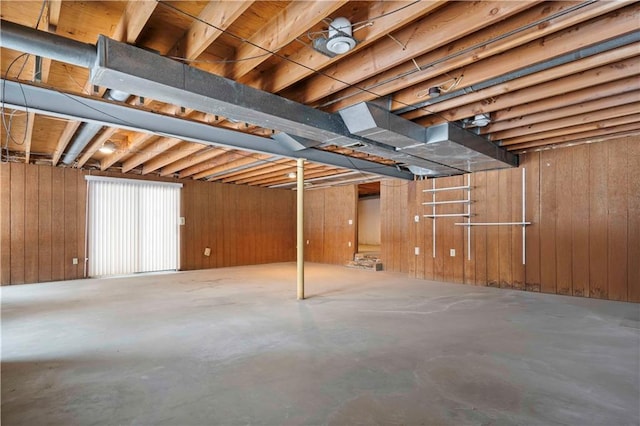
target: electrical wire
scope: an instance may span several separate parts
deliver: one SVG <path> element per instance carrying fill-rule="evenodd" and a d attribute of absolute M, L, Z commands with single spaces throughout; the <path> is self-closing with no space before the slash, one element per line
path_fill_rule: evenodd
<path fill-rule="evenodd" d="M 258 58 L 266 56 L 275 56 L 287 61 L 291 62 L 312 72 L 334 80 L 351 88 L 355 88 L 377 97 L 382 96 L 369 90 L 347 82 L 295 61 L 280 54 L 276 51 L 272 51 L 256 44 L 249 40 L 234 34 L 224 29 L 218 27 L 171 4 L 158 0 L 158 3 L 179 13 L 189 17 L 239 40 L 244 43 L 249 44 L 261 50 L 265 51 L 265 54 L 249 58 L 244 58 L 231 61 L 212 61 L 215 62 L 236 62 Z M 394 10 L 370 19 L 358 22 L 352 25 L 358 25 L 370 23 L 376 20 L 400 11 L 420 2 L 420 0 L 418 0 Z M 348 155 L 347 157 L 356 170 L 370 170 L 386 168 L 387 166 L 382 164 L 378 167 L 366 168 L 357 168 Z M 85 104 L 88 107 L 113 118 L 126 123 L 126 120 L 116 117 Z M 47 0 L 43 0 L 39 18 L 36 27 L 39 23 Z M 425 108 L 420 108 L 433 115 L 434 113 Z M 155 134 L 165 137 L 170 137 L 170 135 Z M 176 59 L 186 60 L 185 58 L 173 58 Z M 69 98 L 79 102 L 75 98 Z M 193 60 L 190 62 L 197 62 L 197 60 Z M 407 106 L 412 105 L 400 103 Z M 67 94 L 60 92 L 67 96 Z"/>
<path fill-rule="evenodd" d="M 3 81 L 3 95 L 0 104 L 0 110 L 2 113 L 2 122 L 6 136 L 4 150 L 5 148 L 5 158 L 8 162 L 9 154 L 9 150 L 8 146 L 10 141 L 17 145 L 24 145 L 26 141 L 27 133 L 26 129 L 31 125 L 30 121 L 29 110 L 27 104 L 26 96 L 20 83 L 18 83 L 24 99 L 26 117 L 25 126 L 25 131 L 21 142 L 16 141 L 11 134 L 12 127 L 15 114 L 18 110 L 14 110 L 10 113 L 8 123 L 6 119 L 4 94 L 5 92 L 7 78 L 12 67 L 19 58 L 26 57 L 21 67 L 16 76 L 16 80 L 18 81 L 28 61 L 30 54 L 24 53 L 13 59 L 5 73 L 5 77 Z M 48 3 L 48 0 L 42 0 L 40 10 L 36 21 L 35 28 L 39 26 L 44 13 L 45 7 Z"/>
<path fill-rule="evenodd" d="M 230 36 L 264 51 L 270 55 L 276 56 L 284 60 L 302 67 L 316 74 L 329 78 L 350 88 L 354 88 L 365 92 L 377 97 L 383 96 L 359 86 L 342 80 L 326 73 L 308 66 L 276 52 L 265 48 L 249 40 L 234 34 L 227 30 L 210 23 L 196 16 L 162 0 L 158 0 L 159 4 L 171 9 L 190 18 L 198 21 Z M 425 107 L 420 107 L 424 111 L 437 116 L 441 118 L 447 122 L 457 126 L 463 130 L 468 132 L 470 131 L 457 123 L 449 121 L 447 118 L 439 113 L 431 111 Z M 408 153 L 406 154 L 420 160 L 425 160 L 422 158 Z M 399 102 L 402 106 L 413 106 L 407 103 Z M 409 7 L 420 0 L 405 6 L 403 8 Z M 381 164 L 380 169 L 389 167 Z M 355 170 L 360 170 L 360 168 L 354 167 Z M 387 14 L 395 13 L 393 10 Z M 354 164 L 350 159 L 349 161 L 353 166 Z"/>
<path fill-rule="evenodd" d="M 383 96 L 368 89 L 343 80 L 317 69 L 311 67 L 280 54 L 276 51 L 272 51 L 261 46 L 249 40 L 234 34 L 227 30 L 219 27 L 206 21 L 201 18 L 183 10 L 172 4 L 166 3 L 166 0 L 157 0 L 160 5 L 173 10 L 190 18 L 213 28 L 230 36 L 242 42 L 246 43 L 263 51 L 267 54 L 274 56 L 304 68 L 318 75 L 320 75 L 335 81 L 349 88 L 353 88 L 370 94 L 375 97 Z M 425 107 L 419 107 L 424 111 L 439 117 L 447 122 L 451 122 L 445 116 L 437 112 L 431 111 Z M 404 106 L 410 107 L 413 105 L 403 102 L 397 102 Z M 450 123 L 459 126 L 462 130 L 469 131 L 455 122 Z M 407 7 L 412 4 L 404 6 Z"/>
<path fill-rule="evenodd" d="M 25 58 L 25 59 L 18 73 L 18 78 L 30 56 L 27 52 L 15 57 L 9 65 L 5 73 L 3 81 L 3 96 L 1 100 L 0 110 L 2 111 L 2 123 L 5 130 L 6 139 L 5 140 L 5 147 L 6 154 L 8 157 L 8 146 L 10 141 L 19 146 L 24 144 L 26 140 L 26 131 L 23 136 L 23 140 L 19 142 L 11 135 L 14 115 L 19 111 L 14 109 L 8 114 L 6 113 L 5 100 L 4 95 L 6 88 L 6 83 L 8 75 L 11 69 L 21 58 Z M 20 85 L 25 105 L 25 111 L 27 115 L 26 122 L 27 129 L 29 125 L 29 109 L 28 111 L 26 96 L 21 85 Z M 9 118 L 7 122 L 7 114 Z"/>
<path fill-rule="evenodd" d="M 417 0 L 413 2 L 400 7 L 396 9 L 390 11 L 368 19 L 356 22 L 351 24 L 353 28 L 354 27 L 362 25 L 373 24 L 377 20 L 390 15 L 394 14 L 421 2 L 423 0 Z M 307 36 L 311 42 L 314 39 L 309 36 L 311 35 L 319 34 L 320 35 L 325 34 L 329 32 L 328 28 L 327 30 L 324 30 L 312 32 L 308 32 Z M 326 20 L 322 20 L 328 25 L 333 21 L 326 22 Z M 353 32 L 362 29 L 359 28 Z"/>

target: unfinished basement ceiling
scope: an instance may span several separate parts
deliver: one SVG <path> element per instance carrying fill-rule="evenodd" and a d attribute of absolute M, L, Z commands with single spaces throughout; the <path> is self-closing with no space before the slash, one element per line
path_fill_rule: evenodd
<path fill-rule="evenodd" d="M 404 2 L 306 1 L 130 1 L 56 1 L 2 2 L 1 16 L 4 20 L 95 45 L 101 35 L 148 50 L 206 72 L 314 108 L 320 117 L 339 117 L 339 112 L 366 101 L 393 114 L 390 121 L 410 120 L 417 126 L 436 129 L 448 122 L 448 133 L 466 132 L 486 139 L 488 146 L 505 154 L 598 140 L 640 133 L 639 95 L 640 5 L 636 2 L 558 2 L 512 1 L 480 2 L 410 1 Z M 212 145 L 206 141 L 129 126 L 101 125 L 69 166 L 283 188 L 292 187 L 296 160 L 280 151 L 282 129 L 192 108 L 178 102 L 162 102 L 147 94 L 127 98 L 128 108 L 165 114 L 192 123 L 233 131 L 224 135 L 244 140 L 251 134 L 264 149 L 245 149 L 247 145 Z M 453 175 L 469 169 L 457 157 L 454 165 L 442 163 L 427 146 L 406 144 L 396 152 L 387 148 L 382 134 L 369 133 L 358 141 L 337 139 L 335 143 L 295 139 L 291 142 L 319 158 L 307 166 L 307 179 L 315 186 L 376 180 L 378 172 L 389 177 L 397 168 L 400 177 L 411 176 L 406 167 L 418 159 L 415 165 Z M 6 111 L 2 137 L 3 156 L 13 161 L 60 165 L 86 126 L 79 121 L 28 111 Z M 111 87 L 94 87 L 87 68 L 2 48 L 2 78 L 40 84 L 72 95 L 83 95 L 99 101 Z M 349 18 L 357 45 L 351 51 L 330 57 L 313 49 L 328 37 L 328 25 L 337 17 Z M 115 153 L 98 151 L 107 140 L 116 144 Z M 331 152 L 344 160 L 327 163 L 324 152 Z"/>

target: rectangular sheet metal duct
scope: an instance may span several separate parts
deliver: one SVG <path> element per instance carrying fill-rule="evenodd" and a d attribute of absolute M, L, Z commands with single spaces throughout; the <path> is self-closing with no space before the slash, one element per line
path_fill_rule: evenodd
<path fill-rule="evenodd" d="M 201 70 L 145 50 L 100 36 L 97 47 L 98 58 L 91 72 L 92 83 L 165 102 L 221 116 L 325 143 L 341 137 L 348 137 L 349 133 L 339 116 L 327 113 Z"/>
<path fill-rule="evenodd" d="M 391 147 L 397 151 L 390 157 L 397 161 L 402 161 L 410 165 L 416 165 L 432 170 L 432 174 L 452 174 L 463 172 L 469 172 L 517 166 L 517 157 L 504 149 L 493 144 L 484 137 L 464 129 L 454 123 L 447 123 L 426 128 L 396 115 L 372 103 L 363 102 L 344 109 L 339 112 L 350 132 L 354 134 Z M 363 148 L 370 151 L 370 146 Z"/>
<path fill-rule="evenodd" d="M 354 170 L 359 170 L 384 176 L 409 180 L 413 178 L 413 174 L 395 167 L 312 148 L 292 150 L 271 139 L 250 134 L 211 126 L 207 124 L 178 117 L 160 114 L 134 107 L 126 104 L 110 102 L 104 99 L 68 93 L 58 90 L 53 90 L 27 83 L 20 83 L 0 78 L 0 94 L 6 107 L 29 111 L 50 116 L 96 123 L 146 133 L 154 133 L 161 136 L 178 138 L 182 140 L 249 151 L 276 155 L 289 158 L 303 158 L 312 162 Z"/>

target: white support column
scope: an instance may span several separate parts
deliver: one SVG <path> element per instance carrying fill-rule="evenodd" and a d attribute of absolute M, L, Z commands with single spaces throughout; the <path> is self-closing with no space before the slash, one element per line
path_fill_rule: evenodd
<path fill-rule="evenodd" d="M 304 159 L 299 158 L 297 161 L 297 223 L 297 300 L 304 300 Z"/>

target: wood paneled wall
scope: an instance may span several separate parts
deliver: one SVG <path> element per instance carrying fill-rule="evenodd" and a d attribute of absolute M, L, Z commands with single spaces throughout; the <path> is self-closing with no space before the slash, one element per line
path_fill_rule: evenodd
<path fill-rule="evenodd" d="M 1 163 L 0 168 L 0 283 L 4 285 L 75 279 L 84 277 L 86 203 L 86 171 L 70 168 L 56 168 L 15 163 Z M 181 230 L 181 269 L 197 269 L 295 260 L 295 192 L 185 180 L 181 198 L 185 226 Z M 91 172 L 93 174 L 131 178 L 136 176 L 114 173 Z M 204 256 L 204 247 L 211 247 L 211 256 Z M 78 265 L 73 265 L 72 258 L 78 258 Z M 156 179 L 178 182 L 170 179 Z"/>
<path fill-rule="evenodd" d="M 357 184 L 339 187 L 305 191 L 305 239 L 307 243 L 305 249 L 305 260 L 315 262 L 341 265 L 352 259 L 357 249 L 357 209 L 358 193 Z"/>
<path fill-rule="evenodd" d="M 414 250 L 410 246 L 411 242 L 408 239 L 409 216 L 408 201 L 409 190 L 413 183 L 397 180 L 383 180 L 380 185 L 381 207 L 381 257 L 384 270 L 399 272 L 410 272 L 409 264 L 412 259 L 406 255 Z"/>
<path fill-rule="evenodd" d="M 466 229 L 453 223 L 464 222 L 462 218 L 436 218 L 436 253 L 432 252 L 433 221 L 421 215 L 431 213 L 431 208 L 420 204 L 431 199 L 431 194 L 421 192 L 433 186 L 442 187 L 462 186 L 465 182 L 463 176 L 412 182 L 382 182 L 381 195 L 383 217 L 382 238 L 382 259 L 386 270 L 404 272 L 418 278 L 625 301 L 640 302 L 640 137 L 629 137 L 616 140 L 526 154 L 521 157 L 521 168 L 471 174 L 472 222 L 517 222 L 522 220 L 522 167 L 525 171 L 526 220 L 533 223 L 526 227 L 526 265 L 522 265 L 522 231 L 520 226 L 471 227 L 471 259 L 467 258 Z M 437 201 L 462 199 L 467 195 L 462 191 L 448 191 L 437 194 Z M 444 205 L 437 208 L 437 213 L 462 213 L 464 205 Z M 455 258 L 449 255 L 452 248 L 457 252 Z M 414 255 L 415 247 L 419 247 L 420 255 Z M 421 216 L 417 224 L 414 220 L 415 215 Z M 404 238 L 409 244 L 401 245 Z"/>
<path fill-rule="evenodd" d="M 81 278 L 84 273 L 86 186 L 85 171 L 12 163 L 1 163 L 0 171 L 0 284 L 17 284 Z M 73 264 L 72 258 L 78 258 L 78 264 Z"/>
<path fill-rule="evenodd" d="M 288 190 L 277 190 L 254 187 L 196 181 L 191 181 L 183 187 L 181 202 L 185 224 L 181 229 L 181 269 L 185 270 L 279 262 L 295 260 L 296 221 L 295 208 L 295 192 Z M 208 246 L 211 250 L 211 256 L 205 256 L 203 252 Z"/>

